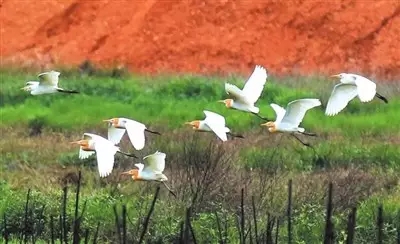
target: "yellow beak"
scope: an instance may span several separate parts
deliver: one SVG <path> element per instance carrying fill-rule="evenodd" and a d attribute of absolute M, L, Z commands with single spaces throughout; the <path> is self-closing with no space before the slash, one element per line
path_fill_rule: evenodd
<path fill-rule="evenodd" d="M 225 103 L 225 100 L 218 100 L 217 102 L 221 103 Z"/>
<path fill-rule="evenodd" d="M 340 78 L 340 75 L 338 74 L 334 74 L 336 75 L 331 75 L 330 77 Z"/>
<path fill-rule="evenodd" d="M 260 126 L 267 126 L 268 121 L 267 123 L 260 124 Z"/>
<path fill-rule="evenodd" d="M 112 122 L 112 120 L 110 119 L 106 120 L 103 120 L 103 122 L 113 123 Z"/>
<path fill-rule="evenodd" d="M 191 122 L 185 122 L 184 125 L 191 125 Z"/>
<path fill-rule="evenodd" d="M 80 141 L 72 141 L 74 142 L 70 142 L 70 144 L 76 144 L 80 145 Z"/>

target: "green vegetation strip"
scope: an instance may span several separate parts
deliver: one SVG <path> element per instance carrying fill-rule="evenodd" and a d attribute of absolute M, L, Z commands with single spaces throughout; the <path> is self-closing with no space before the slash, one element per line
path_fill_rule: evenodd
<path fill-rule="evenodd" d="M 242 87 L 244 78 L 232 77 L 223 78 L 195 76 L 189 75 L 157 77 L 144 77 L 124 76 L 120 78 L 115 78 L 99 76 L 88 76 L 65 72 L 60 74 L 60 86 L 70 89 L 78 89 L 82 94 L 55 94 L 44 96 L 33 96 L 21 90 L 27 80 L 36 80 L 36 74 L 28 73 L 7 72 L 3 70 L 0 74 L 2 78 L 0 97 L 2 126 L 12 126 L 27 125 L 31 120 L 40 119 L 47 126 L 54 129 L 75 130 L 99 126 L 102 119 L 119 116 L 135 119 L 144 123 L 174 129 L 182 127 L 183 123 L 189 120 L 202 119 L 204 116 L 202 111 L 206 109 L 219 113 L 226 117 L 227 124 L 232 130 L 247 131 L 258 129 L 261 120 L 254 116 L 243 112 L 226 109 L 223 104 L 216 102 L 227 97 L 224 90 L 224 82 L 230 82 Z M 260 108 L 260 114 L 274 119 L 275 115 L 269 104 L 276 103 L 284 107 L 292 100 L 303 98 L 320 98 L 324 106 L 311 110 L 306 114 L 303 124 L 306 129 L 323 133 L 336 133 L 353 137 L 368 135 L 399 135 L 400 113 L 400 97 L 388 96 L 389 104 L 385 104 L 377 99 L 369 103 L 363 104 L 356 97 L 340 115 L 332 117 L 324 116 L 324 108 L 335 82 L 327 86 L 327 81 L 304 79 L 296 80 L 296 87 L 281 85 L 282 81 L 272 77 L 268 80 L 262 96 L 257 104 Z M 306 87 L 314 83 L 313 89 L 300 89 L 302 81 Z"/>

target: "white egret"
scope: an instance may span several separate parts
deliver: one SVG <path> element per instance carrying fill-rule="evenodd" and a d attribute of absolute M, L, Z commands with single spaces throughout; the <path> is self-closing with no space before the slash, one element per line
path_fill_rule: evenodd
<path fill-rule="evenodd" d="M 299 126 L 308 110 L 317 106 L 321 105 L 320 99 L 299 99 L 288 103 L 286 110 L 278 105 L 276 104 L 269 104 L 274 110 L 276 114 L 276 119 L 274 122 L 270 121 L 260 125 L 263 126 L 267 126 L 269 131 L 272 133 L 277 132 L 282 132 L 289 133 L 302 143 L 302 144 L 309 147 L 309 144 L 303 142 L 293 134 L 295 133 L 299 133 L 310 136 L 315 136 L 315 134 L 305 132 L 305 129 Z"/>
<path fill-rule="evenodd" d="M 125 118 L 111 118 L 113 119 L 102 120 L 109 123 L 108 132 L 108 139 L 116 144 L 120 142 L 126 130 L 129 138 L 133 146 L 136 150 L 140 150 L 144 148 L 145 144 L 145 136 L 144 132 L 146 131 L 155 134 L 162 135 L 158 132 L 149 130 L 145 125 L 137 121 Z"/>
<path fill-rule="evenodd" d="M 134 165 L 138 168 L 121 173 L 123 175 L 131 175 L 134 181 L 155 181 L 162 182 L 169 191 L 176 197 L 175 193 L 166 185 L 165 181 L 169 180 L 163 172 L 165 168 L 165 164 L 166 154 L 158 151 L 157 150 L 154 154 L 148 155 L 143 158 L 144 163 L 138 163 Z"/>
<path fill-rule="evenodd" d="M 376 92 L 376 84 L 370 80 L 362 76 L 356 74 L 346 73 L 341 73 L 330 77 L 336 77 L 340 78 L 340 83 L 335 86 L 328 101 L 325 113 L 328 116 L 332 116 L 337 114 L 345 108 L 349 102 L 353 99 L 358 95 L 361 102 L 368 102 L 372 100 L 375 96 L 380 99 L 387 103 L 389 103 L 387 99 Z"/>
<path fill-rule="evenodd" d="M 118 152 L 124 155 L 137 158 L 134 154 L 130 154 L 120 151 L 120 148 L 114 145 L 114 143 L 100 136 L 94 134 L 88 133 L 84 133 L 83 138 L 78 141 L 71 142 L 71 144 L 76 144 L 80 145 L 79 156 L 80 159 L 85 159 L 87 158 L 96 152 L 98 166 L 98 170 L 100 177 L 105 177 L 109 175 L 112 171 L 114 164 L 114 155 Z"/>
<path fill-rule="evenodd" d="M 198 131 L 209 132 L 214 132 L 223 142 L 227 141 L 227 134 L 232 135 L 230 136 L 242 138 L 244 137 L 240 135 L 235 135 L 231 133 L 229 128 L 225 126 L 225 118 L 222 116 L 216 113 L 209 111 L 205 110 L 203 111 L 206 116 L 207 117 L 203 120 L 196 120 L 189 122 L 185 122 L 186 125 L 190 125 L 192 126 L 194 130 Z"/>
<path fill-rule="evenodd" d="M 45 72 L 38 75 L 39 81 L 29 81 L 27 82 L 25 87 L 21 88 L 22 90 L 29 91 L 31 95 L 38 95 L 54 93 L 60 92 L 65 93 L 79 93 L 78 91 L 72 90 L 66 90 L 62 88 L 58 87 L 59 78 L 60 72 L 58 72 L 53 70 L 49 72 Z"/>
<path fill-rule="evenodd" d="M 224 103 L 226 107 L 252 113 L 257 116 L 267 121 L 267 119 L 259 115 L 259 108 L 255 106 L 255 104 L 261 95 L 267 78 L 267 73 L 266 69 L 257 64 L 253 72 L 246 82 L 242 90 L 236 86 L 225 82 L 225 92 L 234 98 L 217 101 Z"/>

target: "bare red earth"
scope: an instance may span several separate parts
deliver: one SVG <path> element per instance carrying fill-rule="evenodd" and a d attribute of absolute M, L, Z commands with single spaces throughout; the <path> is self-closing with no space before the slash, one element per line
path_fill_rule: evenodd
<path fill-rule="evenodd" d="M 248 74 L 256 63 L 264 65 L 272 74 L 308 74 L 312 73 L 327 74 L 342 72 L 356 72 L 386 80 L 400 79 L 400 0 L 394 0 L 320 0 L 271 0 L 267 1 L 235 0 L 211 0 L 207 1 L 193 0 L 96 0 L 81 1 L 75 0 L 2 0 L 1 5 L 1 53 L 2 63 L 35 64 L 58 64 L 77 65 L 88 59 L 102 66 L 127 65 L 131 70 L 144 73 L 165 72 L 227 73 L 236 72 Z"/>

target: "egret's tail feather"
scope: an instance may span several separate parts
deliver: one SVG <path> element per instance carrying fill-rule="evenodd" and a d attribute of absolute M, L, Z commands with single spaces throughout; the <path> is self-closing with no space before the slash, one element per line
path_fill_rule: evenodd
<path fill-rule="evenodd" d="M 252 112 L 258 114 L 260 110 L 258 107 L 254 107 L 250 110 L 252 110 Z"/>
<path fill-rule="evenodd" d="M 376 93 L 376 97 L 382 100 L 386 103 L 388 103 L 388 100 L 384 97 L 378 93 Z"/>
<path fill-rule="evenodd" d="M 297 128 L 298 132 L 303 133 L 305 132 L 305 129 L 303 128 L 298 128 L 298 130 Z"/>
<path fill-rule="evenodd" d="M 305 129 L 303 128 L 298 128 L 298 132 L 304 135 L 311 136 L 317 136 L 315 133 L 305 132 Z"/>
<path fill-rule="evenodd" d="M 61 88 L 57 88 L 58 93 L 59 92 L 66 93 L 76 93 L 74 94 L 79 93 L 79 91 L 73 90 L 66 90 Z"/>

